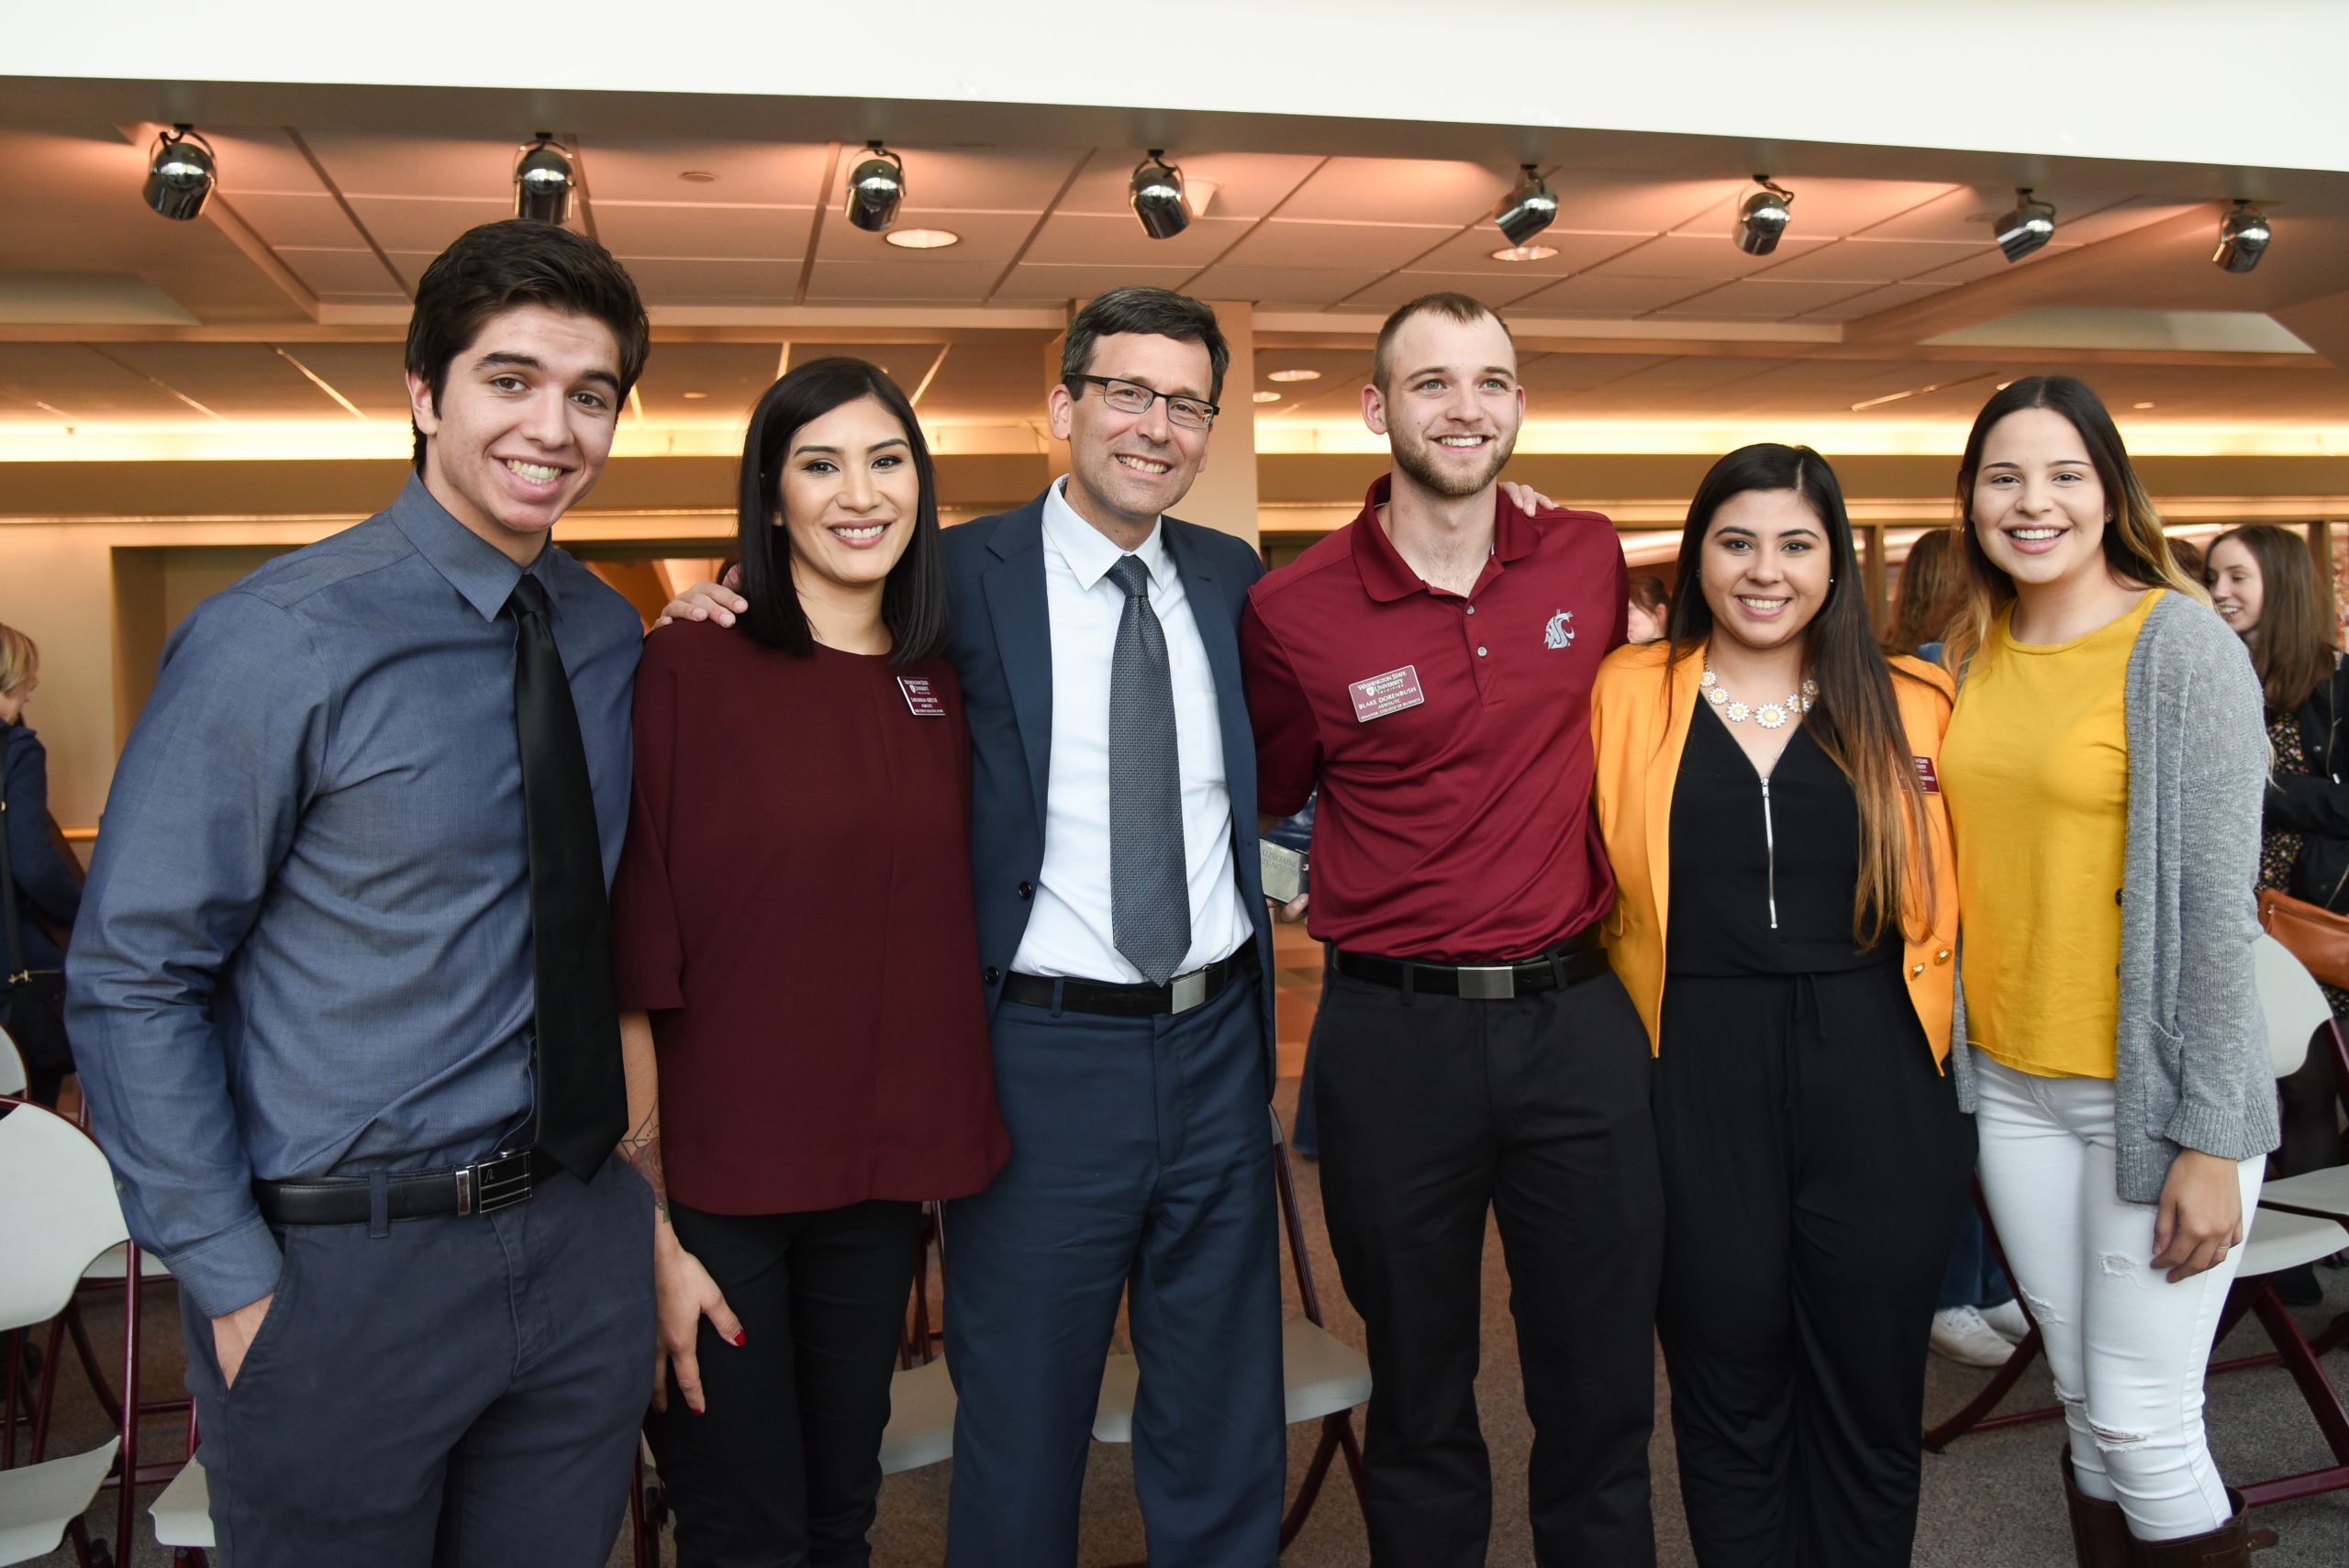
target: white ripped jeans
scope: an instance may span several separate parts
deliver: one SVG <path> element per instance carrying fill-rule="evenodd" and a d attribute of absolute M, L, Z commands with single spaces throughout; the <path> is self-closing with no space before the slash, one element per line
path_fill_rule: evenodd
<path fill-rule="evenodd" d="M 1977 1095 L 1978 1173 L 2013 1279 L 2042 1331 L 2056 1391 L 2064 1406 L 2076 1484 L 2087 1496 L 2120 1502 L 2133 1537 L 2149 1541 L 2215 1530 L 2232 1516 L 2209 1451 L 2202 1421 L 2204 1375 L 2219 1317 L 2236 1273 L 2240 1248 L 2210 1271 L 2173 1284 L 2151 1262 L 2157 1206 L 2125 1202 L 2116 1195 L 2115 1089 L 2110 1080 L 2043 1077 L 2016 1072 L 1978 1052 L 1973 1057 Z M 2264 1160 L 2254 1158 L 2239 1165 L 2243 1212 L 2250 1217 L 2263 1179 Z"/>

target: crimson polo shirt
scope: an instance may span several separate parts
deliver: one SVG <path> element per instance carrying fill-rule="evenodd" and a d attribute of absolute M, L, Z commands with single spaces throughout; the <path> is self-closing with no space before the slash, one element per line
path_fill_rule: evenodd
<path fill-rule="evenodd" d="M 1589 730 L 1589 694 L 1602 657 L 1626 639 L 1627 571 L 1610 520 L 1595 513 L 1552 507 L 1529 516 L 1498 492 L 1494 553 L 1465 598 L 1426 584 L 1397 552 L 1377 517 L 1391 484 L 1382 475 L 1357 518 L 1252 586 L 1240 633 L 1264 813 L 1283 817 L 1300 809 L 1318 784 L 1308 927 L 1314 937 L 1354 951 L 1455 962 L 1512 959 L 1534 953 L 1598 919 L 1611 905 L 1615 886 L 1590 806 L 1594 763 Z"/>

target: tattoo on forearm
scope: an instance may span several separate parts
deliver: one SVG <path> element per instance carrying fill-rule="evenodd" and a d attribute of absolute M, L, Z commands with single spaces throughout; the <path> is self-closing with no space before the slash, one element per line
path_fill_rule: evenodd
<path fill-rule="evenodd" d="M 618 1144 L 618 1152 L 647 1182 L 652 1193 L 657 1217 L 665 1221 L 669 1216 L 660 1139 L 657 1100 L 641 1120 Z"/>

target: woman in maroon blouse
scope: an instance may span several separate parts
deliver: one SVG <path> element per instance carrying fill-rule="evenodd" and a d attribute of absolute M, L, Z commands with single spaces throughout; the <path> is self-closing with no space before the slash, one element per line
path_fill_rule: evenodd
<path fill-rule="evenodd" d="M 676 1517 L 680 1565 L 864 1562 L 895 1353 L 920 1243 L 919 1200 L 973 1194 L 988 1182 L 1008 1151 L 993 1097 L 969 872 L 970 751 L 960 693 L 948 663 L 933 467 L 912 407 L 886 374 L 863 361 L 827 358 L 796 369 L 768 390 L 751 417 L 740 475 L 740 539 L 749 610 L 729 628 L 689 621 L 664 628 L 645 643 L 635 697 L 635 789 L 614 895 L 615 951 L 633 1129 L 625 1147 L 662 1199 L 655 1261 L 662 1353 L 651 1433 Z"/>

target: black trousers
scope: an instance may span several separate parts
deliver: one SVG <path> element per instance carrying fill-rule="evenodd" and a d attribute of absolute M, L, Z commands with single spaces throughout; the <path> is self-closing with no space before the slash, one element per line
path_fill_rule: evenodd
<path fill-rule="evenodd" d="M 1654 1562 L 1647 1454 L 1653 1417 L 1653 1315 L 1664 1219 L 1650 1108 L 1651 1058 L 1645 1033 L 1620 984 L 1610 973 L 1561 992 L 1494 1002 L 1404 993 L 1330 973 L 1320 1006 L 1318 1096 L 1325 1214 L 1342 1282 L 1364 1322 L 1375 1385 L 1365 1424 L 1366 1510 L 1372 1562 L 1383 1568 L 1483 1568 L 1491 1517 L 1490 1470 L 1475 1408 L 1486 1212 L 1496 1215 L 1509 1273 L 1526 1405 L 1535 1429 L 1529 1487 L 1536 1562 L 1543 1568 L 1644 1568 Z"/>
<path fill-rule="evenodd" d="M 1654 1105 L 1669 1219 L 1659 1328 L 1666 1354 L 1683 1499 L 1698 1561 L 1705 1568 L 1901 1568 L 1909 1562 L 1916 1518 L 1927 1333 L 1975 1162 L 1973 1120 L 1957 1110 L 1953 1082 L 1937 1072 L 1896 962 L 1842 974 L 1668 980 Z"/>
<path fill-rule="evenodd" d="M 671 1377 L 667 1413 L 651 1418 L 646 1428 L 674 1516 L 678 1568 L 816 1568 L 866 1563 L 881 1476 L 877 1453 L 890 1411 L 890 1385 L 921 1239 L 920 1207 L 913 1202 L 868 1201 L 839 1208 L 798 1214 L 733 1216 L 670 1206 L 678 1241 L 706 1267 L 742 1325 L 745 1343 L 728 1344 L 704 1318 L 697 1348 L 707 1412 L 693 1415 Z"/>

